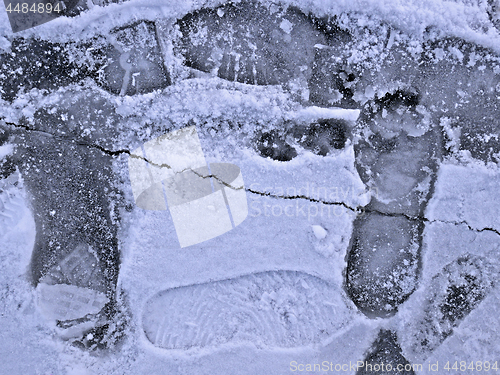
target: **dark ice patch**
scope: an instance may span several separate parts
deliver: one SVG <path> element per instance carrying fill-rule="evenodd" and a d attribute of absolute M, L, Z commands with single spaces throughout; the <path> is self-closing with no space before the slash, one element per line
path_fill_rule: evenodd
<path fill-rule="evenodd" d="M 411 350 L 418 354 L 429 354 L 437 348 L 445 339 L 453 334 L 454 329 L 460 325 L 465 318 L 479 305 L 492 289 L 498 277 L 498 273 L 487 259 L 478 256 L 469 255 L 459 258 L 445 266 L 441 272 L 433 277 L 429 290 L 430 294 L 424 303 L 424 314 L 416 323 L 416 335 L 412 340 Z"/>
<path fill-rule="evenodd" d="M 213 73 L 224 79 L 244 83 L 260 85 L 273 85 L 284 84 L 293 79 L 309 76 L 314 54 L 315 44 L 326 44 L 326 38 L 314 25 L 307 16 L 295 8 L 277 8 L 272 11 L 268 8 L 254 1 L 244 1 L 240 3 L 231 3 L 215 8 L 205 8 L 186 15 L 177 23 L 182 35 L 175 43 L 175 52 L 183 56 L 186 66 L 208 73 Z"/>
<path fill-rule="evenodd" d="M 106 38 L 99 36 L 81 44 L 72 43 L 62 44 L 36 39 L 17 38 L 12 41 L 11 50 L 0 55 L 0 93 L 3 100 L 12 101 L 21 93 L 26 93 L 33 89 L 53 91 L 60 87 L 80 82 L 87 77 L 91 78 L 100 86 L 111 93 L 125 95 L 144 94 L 170 85 L 170 78 L 164 66 L 160 48 L 156 38 L 154 23 L 142 21 L 113 31 L 113 36 L 116 40 L 116 45 L 111 44 Z"/>
<path fill-rule="evenodd" d="M 441 142 L 438 130 L 432 130 L 419 137 L 412 137 L 402 133 L 392 138 L 385 138 L 377 134 L 373 134 L 366 140 L 358 142 L 354 147 L 356 159 L 355 164 L 362 180 L 375 192 L 368 207 L 369 210 L 375 210 L 389 214 L 402 214 L 414 217 L 421 217 L 432 193 L 441 154 Z"/>
<path fill-rule="evenodd" d="M 114 94 L 129 95 L 150 93 L 155 90 L 164 88 L 170 85 L 170 77 L 164 65 L 160 47 L 156 36 L 155 23 L 147 21 L 140 21 L 133 24 L 118 28 L 112 31 L 112 36 L 116 41 L 116 45 L 109 45 L 104 51 L 107 57 L 108 62 L 103 69 L 103 77 L 98 82 L 106 89 Z"/>
<path fill-rule="evenodd" d="M 0 91 L 2 99 L 9 101 L 13 101 L 20 92 L 27 92 L 35 88 L 42 90 L 53 90 L 59 87 L 80 81 L 85 75 L 85 71 L 79 69 L 76 64 L 72 61 L 68 55 L 66 46 L 37 39 L 29 39 L 17 38 L 12 41 L 11 47 L 11 51 L 0 55 L 0 65 L 1 69 L 0 78 Z"/>
<path fill-rule="evenodd" d="M 117 237 L 117 227 L 109 210 L 114 180 L 109 157 L 98 150 L 68 142 L 60 142 L 46 135 L 29 132 L 18 139 L 15 160 L 22 174 L 31 199 L 30 203 L 35 212 L 36 238 L 31 262 L 32 278 L 35 284 L 46 274 L 51 267 L 61 260 L 81 243 L 89 244 L 94 250 L 105 267 L 104 277 L 106 285 L 106 291 L 112 295 L 118 273 L 119 255 Z"/>
<path fill-rule="evenodd" d="M 371 349 L 363 361 L 363 367 L 356 372 L 356 375 L 370 375 L 374 374 L 387 375 L 401 374 L 410 375 L 414 375 L 413 367 L 411 363 L 402 355 L 402 351 L 397 341 L 397 337 L 394 332 L 387 330 L 381 330 L 376 340 L 373 344 Z"/>
<path fill-rule="evenodd" d="M 34 214 L 36 234 L 30 265 L 30 274 L 33 283 L 57 284 L 61 283 L 90 288 L 104 293 L 109 301 L 98 315 L 98 326 L 103 326 L 116 319 L 117 310 L 116 285 L 118 277 L 120 258 L 117 235 L 119 219 L 118 208 L 120 197 L 114 186 L 115 177 L 111 167 L 111 157 L 97 149 L 49 135 L 42 132 L 27 132 L 14 137 L 17 145 L 13 158 L 21 173 L 28 193 L 29 202 Z M 87 317 L 73 321 L 66 322 L 60 327 L 65 328 L 84 322 Z M 109 325 L 109 337 L 116 327 Z"/>
<path fill-rule="evenodd" d="M 317 155 L 322 156 L 326 156 L 333 150 L 343 149 L 346 143 L 348 134 L 348 126 L 345 121 L 336 119 L 320 119 L 309 124 L 295 124 L 290 121 L 285 122 L 282 126 L 282 129 L 277 129 L 260 133 L 254 141 L 254 147 L 257 149 L 261 156 L 279 161 L 289 161 L 298 155 L 297 149 L 307 150 Z"/>
<path fill-rule="evenodd" d="M 325 48 L 321 48 L 316 51 L 314 61 L 312 67 L 312 74 L 309 80 L 309 88 L 310 92 L 309 99 L 313 104 L 326 107 L 335 106 L 346 108 L 357 108 L 358 106 L 354 99 L 354 86 L 358 78 L 359 72 L 344 63 L 340 57 L 342 53 L 335 49 Z"/>
<path fill-rule="evenodd" d="M 317 155 L 325 156 L 333 149 L 344 149 L 347 139 L 348 126 L 346 122 L 342 120 L 332 119 L 321 119 L 307 126 L 297 126 L 292 131 L 294 137 L 301 146 Z"/>
<path fill-rule="evenodd" d="M 428 108 L 432 108 L 436 122 L 441 121 L 458 130 L 460 134 L 456 151 L 469 151 L 472 157 L 485 162 L 499 162 L 500 144 L 498 137 L 500 133 L 500 61 L 498 55 L 492 51 L 456 38 L 449 38 L 444 40 L 431 41 L 424 45 L 421 69 L 422 73 L 415 84 L 421 88 L 421 104 Z"/>
<path fill-rule="evenodd" d="M 347 257 L 347 267 L 345 273 L 345 286 L 347 293 L 359 310 L 370 318 L 391 316 L 395 314 L 398 308 L 413 292 L 417 287 L 420 269 L 420 237 L 424 226 L 421 222 L 408 219 L 402 216 L 388 216 L 369 212 L 354 221 L 351 242 Z"/>
<path fill-rule="evenodd" d="M 255 142 L 256 147 L 262 157 L 269 158 L 275 160 L 284 162 L 292 160 L 293 158 L 297 156 L 297 151 L 292 146 L 287 143 L 283 134 L 276 130 L 266 132 L 260 135 Z"/>

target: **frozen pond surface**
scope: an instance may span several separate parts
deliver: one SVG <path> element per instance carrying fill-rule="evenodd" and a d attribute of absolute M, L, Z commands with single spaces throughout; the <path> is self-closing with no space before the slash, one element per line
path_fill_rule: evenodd
<path fill-rule="evenodd" d="M 302 1 L 277 3 L 249 1 L 235 3 L 138 1 L 118 3 L 71 2 L 65 14 L 50 22 L 13 34 L 6 13 L 0 13 L 0 355 L 5 374 L 286 374 L 290 373 L 423 374 L 449 371 L 463 373 L 488 370 L 496 373 L 500 360 L 499 286 L 500 186 L 500 3 L 492 1 Z M 213 195 L 220 194 L 231 231 L 185 248 L 179 244 L 179 213 L 188 206 L 160 203 L 153 194 L 147 211 L 136 204 L 137 175 L 146 173 L 152 184 L 142 188 L 168 196 L 167 170 L 184 172 L 182 154 L 193 150 L 192 143 L 156 152 L 151 141 L 172 145 L 164 135 L 188 127 L 196 129 L 197 158 L 204 163 L 230 163 L 240 168 L 249 216 L 240 223 L 234 201 L 238 190 L 213 169 L 209 178 Z M 186 203 L 189 193 L 176 191 L 178 201 Z M 214 202 L 203 208 L 220 215 Z M 130 158 L 138 159 L 137 170 L 130 169 Z"/>

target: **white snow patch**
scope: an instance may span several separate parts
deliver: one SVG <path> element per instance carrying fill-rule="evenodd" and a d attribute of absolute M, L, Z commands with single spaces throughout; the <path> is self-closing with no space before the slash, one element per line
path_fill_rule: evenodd
<path fill-rule="evenodd" d="M 314 234 L 318 240 L 322 240 L 323 239 L 327 236 L 327 232 L 322 226 L 318 225 L 312 225 L 312 229 Z"/>
<path fill-rule="evenodd" d="M 283 19 L 281 23 L 280 22 L 280 27 L 286 34 L 290 34 L 293 28 L 293 24 L 288 20 L 287 19 Z"/>
<path fill-rule="evenodd" d="M 476 164 L 466 166 L 450 164 L 443 164 L 440 168 L 433 198 L 429 202 L 426 215 L 430 221 L 464 222 L 475 229 L 491 228 L 500 231 L 500 195 L 500 171 L 496 168 L 490 168 Z"/>
<path fill-rule="evenodd" d="M 0 146 L 0 160 L 4 158 L 12 153 L 14 149 L 14 146 L 11 144 L 8 144 Z"/>

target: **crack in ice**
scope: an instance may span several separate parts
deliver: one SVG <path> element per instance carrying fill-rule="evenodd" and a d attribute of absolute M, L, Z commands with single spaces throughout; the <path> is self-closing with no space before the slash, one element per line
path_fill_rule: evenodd
<path fill-rule="evenodd" d="M 26 125 L 5 121 L 5 118 L 0 118 L 5 124 L 16 128 L 20 128 L 28 131 L 41 133 L 54 138 L 54 139 L 72 142 L 77 145 L 97 149 L 106 154 L 112 156 L 116 156 L 126 154 L 132 158 L 142 160 L 155 167 L 169 169 L 173 169 L 170 165 L 162 163 L 163 164 L 157 164 L 145 157 L 134 154 L 129 150 L 127 149 L 109 150 L 97 144 L 78 141 L 72 138 L 53 134 L 45 131 L 32 128 Z M 174 172 L 174 174 L 179 174 L 190 171 L 202 179 L 213 178 L 221 184 L 233 190 L 241 190 L 245 187 L 235 187 L 222 180 L 217 176 L 212 174 L 204 175 L 191 168 L 187 168 Z"/>
<path fill-rule="evenodd" d="M 480 233 L 485 231 L 494 233 L 500 236 L 500 230 L 488 227 L 482 228 L 475 228 L 464 221 L 459 222 L 442 220 L 431 220 L 424 216 L 412 216 L 402 213 L 389 213 L 371 209 L 364 206 L 359 206 L 353 207 L 342 201 L 327 201 L 302 195 L 289 196 L 272 194 L 273 193 L 259 191 L 248 188 L 233 186 L 222 180 L 217 176 L 212 174 L 204 175 L 190 168 L 187 168 L 174 173 L 183 173 L 187 171 L 191 171 L 199 177 L 204 179 L 209 178 L 213 178 L 226 187 L 235 190 L 240 190 L 244 189 L 245 191 L 253 194 L 276 199 L 291 200 L 301 199 L 314 203 L 318 203 L 326 205 L 334 205 L 341 206 L 351 211 L 359 214 L 374 213 L 390 217 L 403 217 L 412 221 L 421 221 L 425 223 L 438 223 L 458 225 L 463 225 L 467 226 L 469 230 Z M 73 142 L 77 145 L 97 149 L 106 154 L 114 157 L 119 155 L 126 154 L 133 158 L 143 160 L 155 167 L 173 169 L 169 164 L 157 164 L 144 157 L 138 155 L 132 154 L 130 150 L 126 149 L 111 150 L 94 143 L 88 143 L 76 140 L 71 138 L 53 134 L 52 133 L 32 128 L 27 125 L 18 124 L 6 121 L 5 118 L 0 118 L 6 125 L 26 130 L 30 132 L 37 132 L 45 134 L 59 140 Z"/>

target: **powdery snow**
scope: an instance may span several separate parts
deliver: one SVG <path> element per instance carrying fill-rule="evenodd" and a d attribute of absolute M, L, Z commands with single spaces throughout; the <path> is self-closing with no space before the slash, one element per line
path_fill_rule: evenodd
<path fill-rule="evenodd" d="M 149 300 L 162 291 L 230 279 L 237 280 L 250 274 L 288 270 L 342 286 L 346 252 L 351 236 L 355 208 L 368 204 L 369 194 L 356 171 L 352 144 L 323 158 L 305 150 L 287 164 L 261 157 L 245 146 L 257 124 L 278 127 L 282 118 L 309 121 L 328 115 L 353 122 L 360 111 L 317 108 L 302 108 L 292 102 L 287 94 L 277 87 L 253 87 L 212 78 L 196 78 L 168 88 L 163 93 L 110 99 L 119 114 L 130 117 L 129 122 L 120 125 L 121 137 L 114 147 L 138 147 L 141 143 L 190 120 L 208 123 L 199 133 L 207 161 L 234 163 L 240 167 L 248 191 L 249 216 L 243 224 L 228 233 L 197 246 L 180 249 L 169 211 L 157 212 L 136 209 L 125 215 L 120 236 L 122 252 L 119 287 L 126 291 L 132 318 L 125 343 L 107 356 L 96 357 L 52 338 L 54 327 L 48 326 L 35 307 L 35 294 L 25 275 L 35 237 L 34 222 L 22 184 L 8 190 L 9 199 L 20 204 L 20 215 L 0 234 L 1 304 L 0 356 L 3 372 L 11 374 L 222 374 L 289 374 L 291 363 L 320 363 L 325 360 L 340 364 L 361 360 L 377 336 L 381 324 L 356 313 L 353 303 L 338 289 L 339 303 L 332 307 L 342 327 L 326 339 L 283 349 L 264 343 L 259 346 L 244 340 L 222 347 L 205 347 L 189 353 L 167 351 L 154 347 L 142 331 L 143 317 Z M 412 352 L 411 341 L 415 311 L 420 313 L 434 276 L 459 256 L 470 254 L 498 260 L 498 232 L 500 228 L 500 174 L 496 166 L 487 167 L 473 163 L 466 165 L 446 163 L 440 166 L 434 194 L 426 209 L 422 276 L 419 288 L 403 306 L 398 315 L 383 324 L 397 328 L 404 356 L 411 361 L 495 361 L 500 355 L 498 314 L 500 293 L 497 288 L 466 318 L 451 338 L 429 357 L 423 358 Z M 361 13 L 360 23 L 377 23 L 368 16 L 374 16 L 418 38 L 427 27 L 500 51 L 500 35 L 489 23 L 484 2 L 462 2 L 427 0 L 310 0 L 297 3 L 306 11 L 331 15 L 349 12 Z M 178 18 L 192 10 L 219 2 L 184 1 L 169 3 L 159 0 L 133 0 L 124 4 L 96 7 L 73 19 L 62 17 L 41 26 L 17 34 L 57 41 L 81 40 L 136 19 Z M 11 108 L 0 105 L 14 121 L 20 112 L 30 118 L 38 107 L 51 102 L 58 103 L 64 95 L 81 89 L 70 87 L 44 97 L 35 91 L 16 101 Z M 5 11 L 0 13 L 0 48 L 8 51 L 12 35 Z M 241 121 L 243 140 L 228 130 L 218 133 L 210 125 L 227 120 Z M 125 156 L 115 160 L 115 168 L 124 181 L 123 188 L 129 189 Z M 149 121 L 163 124 L 154 134 L 145 126 Z M 1 146 L 0 158 L 11 152 L 11 146 Z M 291 32 L 291 25 L 282 23 L 283 30 Z M 133 201 L 131 190 L 125 190 L 127 197 Z M 288 201 L 286 196 L 301 196 Z"/>

